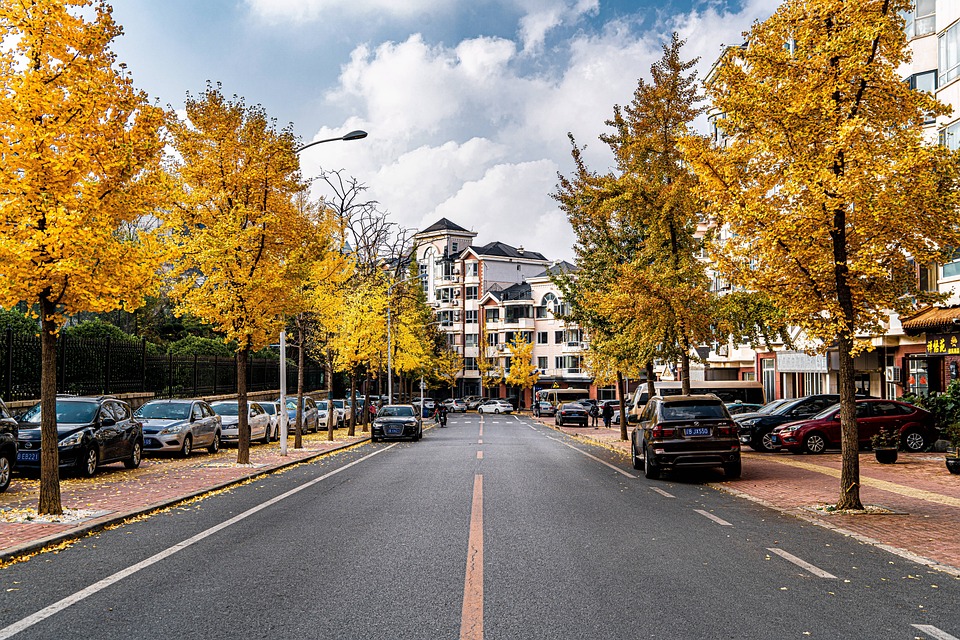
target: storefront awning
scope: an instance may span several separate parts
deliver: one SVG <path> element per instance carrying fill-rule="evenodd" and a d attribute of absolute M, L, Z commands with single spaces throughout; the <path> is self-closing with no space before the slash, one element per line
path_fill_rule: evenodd
<path fill-rule="evenodd" d="M 920 310 L 915 314 L 907 318 L 901 318 L 901 324 L 906 332 L 915 334 L 922 333 L 930 329 L 946 327 L 960 327 L 960 306 L 951 306 L 945 307 L 929 306 Z"/>

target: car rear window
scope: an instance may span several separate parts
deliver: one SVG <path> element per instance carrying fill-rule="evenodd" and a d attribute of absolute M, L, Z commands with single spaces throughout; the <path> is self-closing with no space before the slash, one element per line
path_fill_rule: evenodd
<path fill-rule="evenodd" d="M 664 404 L 661 408 L 661 416 L 663 420 L 684 420 L 718 418 L 727 418 L 726 410 L 721 402 L 697 402 L 683 402 Z"/>

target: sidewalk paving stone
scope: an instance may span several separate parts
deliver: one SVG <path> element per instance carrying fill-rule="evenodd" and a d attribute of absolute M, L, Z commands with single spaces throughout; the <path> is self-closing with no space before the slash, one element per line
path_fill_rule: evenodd
<path fill-rule="evenodd" d="M 250 465 L 236 465 L 236 447 L 224 448 L 216 455 L 197 450 L 186 459 L 171 457 L 145 457 L 138 469 L 128 470 L 120 463 L 103 466 L 92 479 L 61 477 L 61 502 L 64 509 L 91 511 L 86 519 L 69 518 L 62 522 L 22 521 L 25 512 L 36 509 L 39 498 L 39 479 L 16 475 L 6 493 L 0 494 L 0 562 L 85 533 L 101 529 L 107 525 L 267 473 L 349 447 L 370 438 L 358 428 L 355 437 L 347 437 L 345 429 L 335 431 L 335 440 L 328 441 L 326 432 L 303 435 L 303 449 L 294 449 L 292 436 L 288 441 L 288 456 L 281 456 L 279 443 L 250 446 Z"/>

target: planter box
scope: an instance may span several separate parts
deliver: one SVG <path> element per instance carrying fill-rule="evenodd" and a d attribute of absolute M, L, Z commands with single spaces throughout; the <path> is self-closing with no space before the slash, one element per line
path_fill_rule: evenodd
<path fill-rule="evenodd" d="M 960 475 L 960 457 L 952 456 L 954 457 L 948 456 L 946 459 L 946 464 L 948 471 L 952 474 L 956 475 Z"/>
<path fill-rule="evenodd" d="M 898 450 L 895 448 L 877 448 L 874 450 L 877 461 L 882 464 L 892 464 L 896 462 L 898 457 Z"/>

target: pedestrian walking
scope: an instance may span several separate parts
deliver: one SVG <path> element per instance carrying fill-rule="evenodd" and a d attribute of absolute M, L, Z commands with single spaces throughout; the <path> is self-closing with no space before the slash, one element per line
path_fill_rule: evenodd
<path fill-rule="evenodd" d="M 611 423 L 613 415 L 613 402 L 605 402 L 603 406 L 602 413 L 605 428 L 611 428 Z"/>
<path fill-rule="evenodd" d="M 598 407 L 596 403 L 589 403 L 590 405 L 588 413 L 591 418 L 593 427 L 598 429 L 598 420 L 600 412 Z"/>

